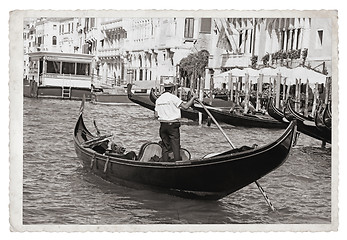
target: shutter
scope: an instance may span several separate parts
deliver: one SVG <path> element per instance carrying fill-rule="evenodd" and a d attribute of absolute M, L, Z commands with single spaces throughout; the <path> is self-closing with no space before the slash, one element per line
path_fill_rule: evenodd
<path fill-rule="evenodd" d="M 202 18 L 201 21 L 200 32 L 203 33 L 211 33 L 211 18 Z"/>

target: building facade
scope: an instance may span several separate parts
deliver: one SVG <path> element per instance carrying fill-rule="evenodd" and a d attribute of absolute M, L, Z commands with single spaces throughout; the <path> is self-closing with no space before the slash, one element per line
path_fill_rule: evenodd
<path fill-rule="evenodd" d="M 24 35 L 25 52 L 42 51 L 62 52 L 91 54 L 95 56 L 92 65 L 94 80 L 96 84 L 111 86 L 132 83 L 148 88 L 160 83 L 163 78 L 170 77 L 179 78 L 179 62 L 190 54 L 203 50 L 208 51 L 210 56 L 205 78 L 208 79 L 212 76 L 234 68 L 240 68 L 251 67 L 255 68 L 285 66 L 293 68 L 297 66 L 304 65 L 320 72 L 331 73 L 332 48 L 331 23 L 330 19 L 310 18 L 199 18 L 187 17 L 172 18 L 47 18 L 35 19 L 24 26 Z"/>
<path fill-rule="evenodd" d="M 320 72 L 331 74 L 332 46 L 331 23 L 330 19 L 308 18 L 229 18 L 225 19 L 214 19 L 216 30 L 219 33 L 213 35 L 212 45 L 216 46 L 212 52 L 208 67 L 211 74 L 218 74 L 236 67 L 242 68 L 251 66 L 257 68 L 269 66 L 275 67 L 280 66 L 286 66 L 292 68 L 302 65 L 306 66 Z M 221 35 L 228 41 L 221 45 Z"/>

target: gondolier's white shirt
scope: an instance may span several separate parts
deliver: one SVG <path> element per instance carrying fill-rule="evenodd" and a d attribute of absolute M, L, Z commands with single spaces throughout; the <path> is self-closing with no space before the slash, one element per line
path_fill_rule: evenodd
<path fill-rule="evenodd" d="M 179 107 L 182 102 L 182 100 L 176 96 L 168 92 L 166 92 L 162 94 L 161 95 L 156 101 L 155 111 L 157 111 L 158 115 L 158 120 L 160 121 L 167 122 L 171 122 L 178 121 L 181 117 L 181 111 Z"/>

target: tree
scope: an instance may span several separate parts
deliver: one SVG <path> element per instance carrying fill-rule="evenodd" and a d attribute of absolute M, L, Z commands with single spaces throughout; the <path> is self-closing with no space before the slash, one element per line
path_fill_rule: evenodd
<path fill-rule="evenodd" d="M 195 82 L 192 82 L 192 80 L 196 81 L 195 80 L 200 77 L 204 77 L 205 75 L 205 69 L 208 65 L 209 53 L 207 50 L 202 50 L 198 52 L 190 54 L 186 57 L 182 59 L 181 60 L 179 64 L 180 70 L 180 76 L 183 77 L 187 77 L 189 80 L 189 86 L 193 83 L 195 87 L 196 86 Z"/>

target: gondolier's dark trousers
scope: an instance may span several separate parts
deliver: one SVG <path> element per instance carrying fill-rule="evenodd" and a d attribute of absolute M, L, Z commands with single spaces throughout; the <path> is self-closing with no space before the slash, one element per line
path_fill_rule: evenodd
<path fill-rule="evenodd" d="M 175 122 L 171 123 L 161 122 L 159 133 L 163 143 L 162 152 L 162 161 L 167 162 L 165 161 L 169 161 L 169 156 L 167 155 L 171 152 L 173 152 L 174 157 L 174 161 L 179 161 L 180 159 L 180 129 L 179 129 L 181 125 L 179 122 Z"/>

